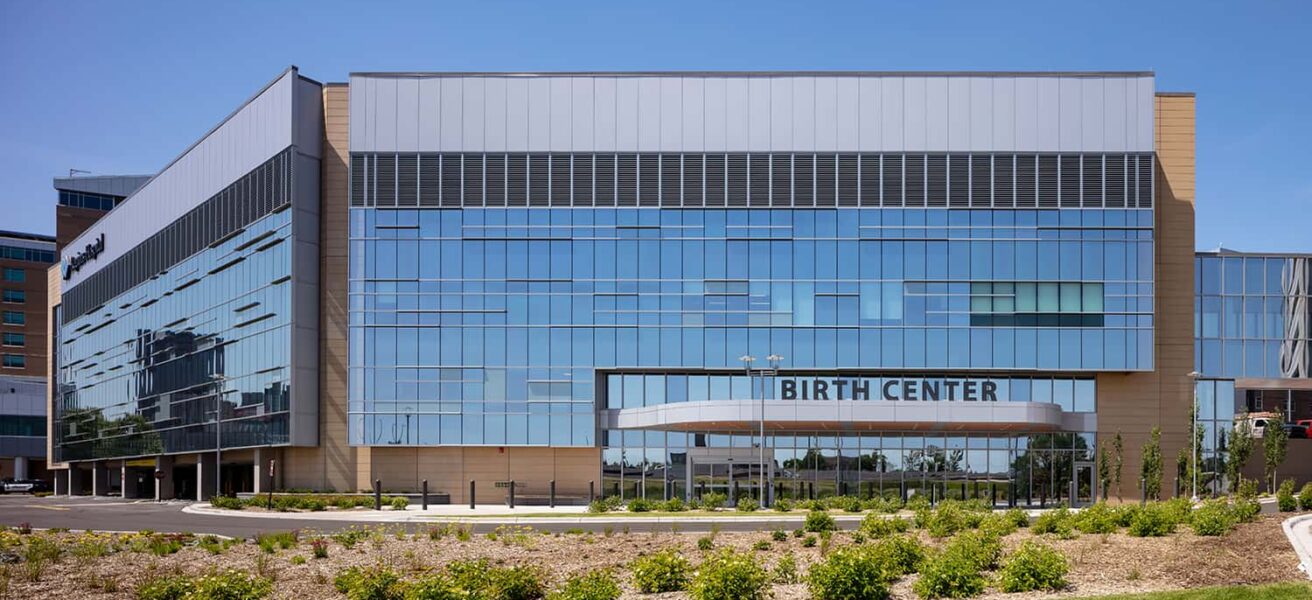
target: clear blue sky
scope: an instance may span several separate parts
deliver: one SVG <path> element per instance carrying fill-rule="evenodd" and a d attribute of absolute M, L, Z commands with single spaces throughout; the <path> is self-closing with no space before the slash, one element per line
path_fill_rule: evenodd
<path fill-rule="evenodd" d="M 290 63 L 319 81 L 344 81 L 350 71 L 437 70 L 1154 70 L 1159 90 L 1198 93 L 1198 247 L 1312 252 L 1312 99 L 1312 2 L 862 2 L 612 2 L 539 2 L 2 2 L 0 13 L 0 228 L 52 233 L 54 229 L 52 177 L 79 167 L 99 174 L 154 173 Z"/>

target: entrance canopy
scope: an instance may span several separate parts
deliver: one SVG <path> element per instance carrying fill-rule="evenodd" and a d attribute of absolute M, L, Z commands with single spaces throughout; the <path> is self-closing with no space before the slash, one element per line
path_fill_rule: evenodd
<path fill-rule="evenodd" d="M 1043 402 L 894 402 L 872 401 L 801 400 L 719 400 L 673 403 L 637 408 L 603 410 L 604 427 L 610 429 L 640 429 L 684 431 L 754 432 L 760 427 L 762 404 L 764 404 L 765 430 L 772 431 L 977 431 L 981 432 L 1082 430 L 1089 415 L 1063 412 L 1058 404 Z"/>

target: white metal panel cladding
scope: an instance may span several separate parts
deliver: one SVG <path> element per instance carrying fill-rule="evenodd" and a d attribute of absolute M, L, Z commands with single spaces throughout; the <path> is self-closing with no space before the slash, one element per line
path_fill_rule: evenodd
<path fill-rule="evenodd" d="M 299 84 L 319 88 L 319 84 L 300 78 L 294 69 L 289 69 L 169 165 L 130 197 L 67 246 L 66 257 L 86 245 L 86 241 L 105 235 L 106 240 L 104 253 L 74 273 L 65 284 L 66 290 L 76 286 L 238 179 L 301 139 L 309 139 L 309 132 L 297 133 L 296 128 L 306 126 L 306 122 L 297 118 L 296 106 L 312 96 L 296 89 Z M 365 124 L 363 133 L 370 136 L 375 126 Z M 405 119 L 408 128 L 416 125 L 412 116 Z M 303 150 L 318 156 L 316 147 Z M 389 114 L 395 116 L 394 102 Z M 321 118 L 315 125 L 321 127 Z"/>
<path fill-rule="evenodd" d="M 867 152 L 898 151 L 955 152 L 1152 152 L 1152 116 L 1153 76 L 1145 74 L 977 74 L 922 75 L 814 75 L 727 74 L 695 75 L 418 75 L 361 74 L 351 77 L 351 152 L 404 151 L 417 132 L 418 151 L 566 151 L 665 152 L 736 151 Z M 416 88 L 395 80 L 418 80 L 418 108 L 397 95 Z"/>

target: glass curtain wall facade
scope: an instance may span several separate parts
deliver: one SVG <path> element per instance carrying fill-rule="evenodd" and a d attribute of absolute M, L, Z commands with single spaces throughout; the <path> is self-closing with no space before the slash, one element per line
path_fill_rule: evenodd
<path fill-rule="evenodd" d="M 193 245 L 201 250 L 156 273 L 130 267 L 143 261 L 127 257 L 126 282 L 111 283 L 94 279 L 115 270 L 105 269 L 64 297 L 57 337 L 60 395 L 56 401 L 55 458 L 61 462 L 206 451 L 288 443 L 292 247 L 291 234 L 291 160 L 285 152 L 239 180 L 155 237 L 166 236 L 177 246 Z M 103 298 L 116 285 L 127 285 L 127 291 Z M 69 312 L 73 306 L 87 306 L 80 315 Z"/>
<path fill-rule="evenodd" d="M 453 158 L 478 170 L 437 171 L 440 180 L 423 179 L 422 164 L 452 157 L 354 155 L 350 264 L 351 444 L 602 446 L 605 493 L 657 497 L 705 491 L 684 489 L 686 455 L 695 448 L 755 448 L 761 442 L 750 435 L 597 429 L 595 411 L 605 407 L 606 389 L 620 371 L 679 371 L 684 375 L 624 375 L 622 406 L 694 399 L 746 398 L 739 355 L 785 355 L 784 371 L 902 370 L 941 375 L 974 371 L 1075 372 L 1151 370 L 1153 335 L 1153 214 L 1151 208 L 1103 208 L 1104 180 L 1088 184 L 1090 208 L 1015 209 L 894 208 L 802 208 L 794 182 L 772 194 L 770 208 L 683 208 L 691 188 L 703 193 L 705 173 L 678 172 L 681 194 L 660 195 L 651 208 L 578 206 L 584 187 L 590 204 L 598 186 L 640 182 L 643 176 L 603 178 L 577 168 L 550 173 L 545 181 L 489 177 L 484 166 L 506 157 Z M 796 495 L 922 491 L 1036 502 L 1065 496 L 1075 462 L 1092 460 L 1093 431 L 1051 434 L 922 436 L 897 434 L 838 436 L 813 431 L 770 437 L 778 493 Z M 1059 402 L 1065 410 L 1093 412 L 1093 379 L 1019 378 L 1005 400 Z M 747 485 L 749 465 L 695 475 L 721 488 L 736 477 Z M 534 190 L 557 190 L 564 181 L 566 206 L 556 207 L 557 195 L 535 200 Z M 858 189 L 838 187 L 836 204 L 857 204 Z M 524 181 L 523 208 L 506 192 Z M 438 194 L 461 199 L 444 209 Z M 427 192 L 435 199 L 432 207 L 419 206 Z M 982 180 L 975 194 L 994 194 Z"/>

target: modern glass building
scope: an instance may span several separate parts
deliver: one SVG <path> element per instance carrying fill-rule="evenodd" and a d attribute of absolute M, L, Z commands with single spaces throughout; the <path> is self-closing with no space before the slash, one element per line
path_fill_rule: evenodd
<path fill-rule="evenodd" d="M 261 200 L 226 227 L 160 223 L 161 248 L 178 249 L 106 287 L 76 274 L 62 302 L 60 456 L 77 468 L 158 455 L 204 464 L 218 447 L 231 490 L 258 489 L 267 459 L 280 461 L 276 485 L 321 489 L 417 489 L 422 481 L 460 503 L 474 481 L 479 501 L 499 502 L 512 481 L 521 496 L 545 496 L 553 481 L 559 496 L 692 497 L 711 491 L 765 498 L 888 494 L 986 498 L 999 503 L 1037 504 L 1093 498 L 1096 444 L 1120 432 L 1131 465 L 1154 424 L 1162 424 L 1168 453 L 1183 445 L 1188 433 L 1193 310 L 1177 290 L 1193 288 L 1193 97 L 1156 92 L 1152 73 L 611 73 L 537 74 L 360 73 L 292 106 L 292 135 L 317 117 L 324 150 L 313 184 L 295 162 L 302 144 L 283 144 L 206 195 L 239 203 L 253 189 Z M 306 347 L 314 349 L 316 389 L 295 381 Z M 313 266 L 296 253 L 299 223 L 314 231 Z M 321 311 L 303 322 L 297 280 Z M 137 205 L 150 183 L 106 218 Z M 317 337 L 300 347 L 301 324 Z"/>

